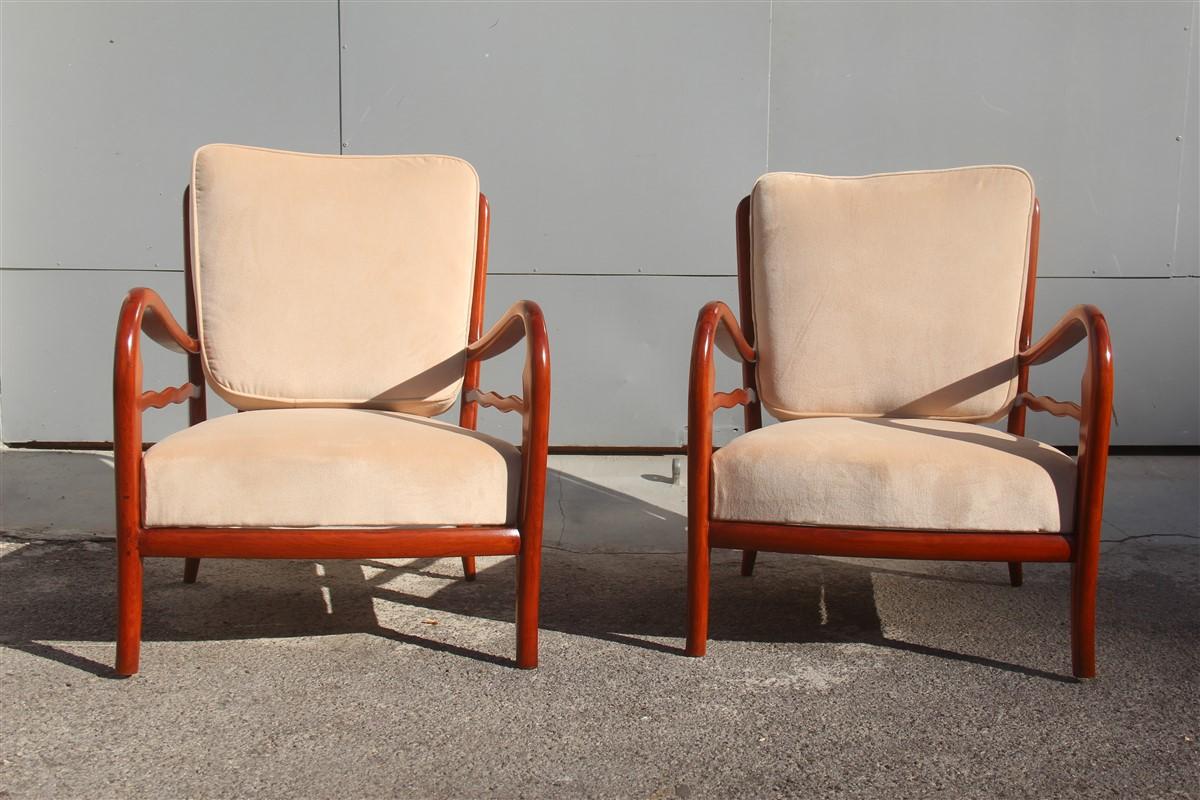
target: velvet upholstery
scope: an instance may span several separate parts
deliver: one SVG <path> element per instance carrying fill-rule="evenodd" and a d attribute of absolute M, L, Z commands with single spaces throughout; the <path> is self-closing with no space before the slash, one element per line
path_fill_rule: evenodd
<path fill-rule="evenodd" d="M 1076 473 L 1074 459 L 1043 443 L 973 424 L 942 420 L 825 418 L 786 421 L 747 433 L 714 453 L 712 463 L 713 519 L 802 525 L 926 530 L 1054 532 L 1072 531 Z"/>
<path fill-rule="evenodd" d="M 499 439 L 421 416 L 367 409 L 310 408 L 259 410 L 214 418 L 170 435 L 147 451 L 144 458 L 146 527 L 289 527 L 451 525 L 507 525 L 515 522 L 522 461 L 517 448 Z"/>
<path fill-rule="evenodd" d="M 1034 196 L 1032 179 L 1017 167 L 970 167 L 957 169 L 844 178 L 791 173 L 768 173 L 755 184 L 751 202 L 751 278 L 760 398 L 773 415 L 781 419 L 832 416 L 929 417 L 977 421 L 997 418 L 1008 409 L 1015 394 L 1017 338 L 1022 314 Z"/>
<path fill-rule="evenodd" d="M 475 170 L 463 160 L 444 156 L 342 156 L 301 154 L 230 145 L 208 145 L 197 150 L 193 164 L 191 207 L 193 277 L 204 368 L 212 389 L 238 409 L 302 406 L 364 406 L 431 415 L 447 410 L 455 401 L 462 381 L 476 246 L 479 185 Z"/>

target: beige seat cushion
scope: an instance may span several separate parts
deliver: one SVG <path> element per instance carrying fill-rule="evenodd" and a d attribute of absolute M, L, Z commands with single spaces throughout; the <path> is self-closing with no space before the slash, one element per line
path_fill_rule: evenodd
<path fill-rule="evenodd" d="M 777 172 L 761 177 L 753 190 L 751 208 L 752 299 L 758 352 L 758 383 L 763 404 L 779 419 L 821 416 L 896 416 L 983 420 L 1002 416 L 1014 397 L 1019 324 L 1022 316 L 1034 195 L 1032 179 L 1020 168 L 1000 166 L 842 178 Z"/>
<path fill-rule="evenodd" d="M 1059 451 L 1033 440 L 966 423 L 936 420 L 816 418 L 779 423 L 743 435 L 713 455 L 713 515 L 715 519 L 804 525 L 929 530 L 1058 532 L 1072 530 L 1076 471 L 1074 460 Z"/>
<path fill-rule="evenodd" d="M 443 525 L 510 525 L 516 518 L 521 459 L 517 448 L 495 438 L 418 416 L 373 410 L 316 408 L 253 411 L 211 419 L 167 437 L 144 454 L 146 527 L 186 526 L 275 527 Z"/>
<path fill-rule="evenodd" d="M 208 145 L 195 152 L 191 188 L 192 255 L 203 364 L 212 389 L 234 406 L 243 409 L 301 406 L 365 406 L 432 416 L 452 406 L 461 385 L 473 284 L 479 198 L 478 176 L 467 162 L 447 156 L 345 156 L 302 154 L 230 145 Z"/>

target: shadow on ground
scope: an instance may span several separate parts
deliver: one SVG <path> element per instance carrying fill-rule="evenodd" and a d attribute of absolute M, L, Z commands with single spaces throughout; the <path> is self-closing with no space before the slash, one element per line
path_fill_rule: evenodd
<path fill-rule="evenodd" d="M 145 577 L 144 640 L 149 641 L 202 641 L 247 638 L 298 637 L 364 632 L 488 662 L 511 663 L 499 637 L 494 653 L 428 633 L 420 624 L 402 630 L 379 614 L 390 605 L 511 624 L 515 575 L 514 559 L 482 559 L 476 583 L 463 582 L 456 559 L 309 561 L 205 560 L 197 585 L 183 585 L 181 559 L 147 559 Z M 753 578 L 738 575 L 736 552 L 718 551 L 714 559 L 710 637 L 713 642 L 805 643 L 810 642 L 862 643 L 1057 680 L 1064 676 L 1006 660 L 896 639 L 886 635 L 876 600 L 875 581 L 882 576 L 943 585 L 964 604 L 979 603 L 979 589 L 1008 594 L 1036 589 L 1009 590 L 1003 565 L 974 565 L 971 574 L 948 574 L 895 568 L 896 561 L 859 563 L 818 557 L 764 555 Z M 680 555 L 581 554 L 546 548 L 541 629 L 680 655 L 684 625 L 684 558 Z M 92 542 L 28 542 L 0 559 L 1 615 L 0 645 L 71 665 L 98 675 L 111 674 L 110 667 L 48 644 L 55 641 L 111 642 L 115 624 L 115 562 L 111 544 Z M 645 530 L 649 518 L 656 538 L 671 532 L 683 539 L 684 517 L 622 494 L 572 475 L 566 478 L 575 508 L 604 507 L 603 524 Z M 945 625 L 970 625 L 945 609 L 928 609 L 946 616 Z M 1064 582 L 1061 612 L 1066 615 Z"/>

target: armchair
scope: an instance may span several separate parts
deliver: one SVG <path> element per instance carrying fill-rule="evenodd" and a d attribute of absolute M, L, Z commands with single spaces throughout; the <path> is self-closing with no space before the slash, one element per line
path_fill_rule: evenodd
<path fill-rule="evenodd" d="M 711 547 L 742 549 L 742 575 L 751 576 L 759 550 L 841 556 L 1008 562 L 1011 584 L 1022 585 L 1022 562 L 1069 562 L 1072 671 L 1080 680 L 1095 676 L 1095 595 L 1113 388 L 1112 350 L 1105 318 L 1095 306 L 1077 305 L 1037 343 L 1031 345 L 1040 211 L 1029 174 L 1012 166 L 842 178 L 780 173 L 764 175 L 736 209 L 740 325 L 729 307 L 717 301 L 702 308 L 695 330 L 689 391 L 688 596 L 687 655 L 706 654 Z M 1029 368 L 1049 361 L 1086 339 L 1088 348 L 1079 404 L 1030 393 Z M 1023 436 L 1028 409 L 1078 420 L 1079 446 L 1076 458 Z M 714 409 L 744 406 L 746 433 L 714 454 L 711 440 Z M 714 390 L 714 347 L 743 363 L 743 386 L 727 393 Z M 763 429 L 762 405 L 782 421 Z M 979 424 L 1007 418 L 1007 434 Z"/>
<path fill-rule="evenodd" d="M 466 579 L 474 579 L 477 555 L 517 555 L 517 667 L 536 668 L 542 531 L 550 394 L 549 348 L 545 322 L 538 304 L 518 301 L 487 333 L 482 333 L 490 215 L 473 169 L 464 161 L 442 156 L 319 156 L 228 145 L 209 145 L 197 151 L 184 204 L 187 330 L 178 324 L 155 291 L 132 289 L 119 314 L 114 368 L 114 434 L 117 505 L 118 618 L 116 672 L 129 676 L 139 671 L 143 557 L 183 557 L 185 582 L 195 582 L 201 558 L 280 558 L 461 557 Z M 142 391 L 142 335 L 188 359 L 188 383 L 160 391 Z M 522 396 L 503 397 L 479 388 L 481 363 L 526 341 Z M 142 412 L 188 401 L 190 426 L 142 452 Z M 520 448 L 475 431 L 479 406 L 523 416 Z M 239 410 L 238 414 L 206 420 L 206 395 L 209 386 Z M 452 406 L 462 389 L 459 426 L 430 419 Z"/>

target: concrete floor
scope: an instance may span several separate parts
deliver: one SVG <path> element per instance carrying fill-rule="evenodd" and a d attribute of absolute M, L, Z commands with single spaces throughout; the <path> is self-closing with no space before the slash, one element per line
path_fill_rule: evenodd
<path fill-rule="evenodd" d="M 183 585 L 178 560 L 148 559 L 143 672 L 132 680 L 112 680 L 113 583 L 111 458 L 104 454 L 0 451 L 4 531 L 0 552 L 0 798 L 35 797 L 769 797 L 804 796 L 1200 797 L 1200 458 L 1118 457 L 1111 462 L 1099 599 L 1099 680 L 1080 685 L 1069 680 L 1066 566 L 1028 564 L 1023 588 L 1010 588 L 1003 565 L 860 560 L 762 554 L 754 578 L 739 577 L 735 552 L 715 558 L 710 656 L 699 660 L 679 656 L 684 615 L 683 489 L 670 483 L 671 458 L 554 458 L 548 497 L 540 669 L 528 673 L 511 668 L 513 561 L 483 558 L 477 583 L 464 583 L 456 560 L 284 562 L 204 561 L 197 585 Z"/>

